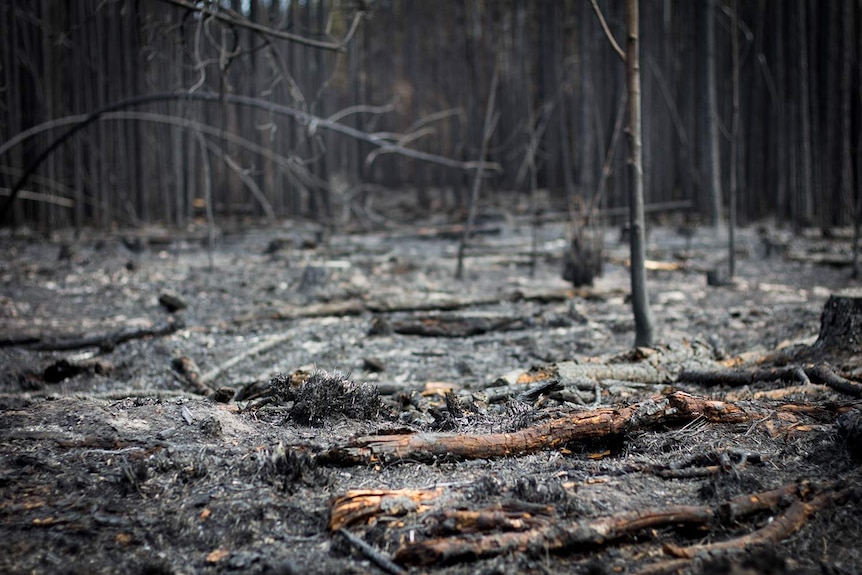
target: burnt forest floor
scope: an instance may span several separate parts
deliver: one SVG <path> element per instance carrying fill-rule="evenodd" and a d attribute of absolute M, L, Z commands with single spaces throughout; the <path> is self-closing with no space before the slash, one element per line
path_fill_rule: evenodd
<path fill-rule="evenodd" d="M 533 276 L 529 226 L 504 219 L 485 222 L 468 250 L 464 280 L 454 280 L 459 229 L 441 224 L 335 236 L 308 224 L 218 233 L 213 251 L 206 250 L 206 232 L 171 233 L 153 228 L 125 234 L 0 238 L 0 567 L 3 573 L 371 573 L 385 571 L 340 532 L 330 530 L 334 511 L 349 491 L 363 510 L 349 511 L 340 526 L 396 562 L 389 572 L 490 573 L 780 572 L 853 574 L 862 566 L 862 502 L 844 427 L 859 403 L 824 386 L 785 381 L 708 385 L 678 377 L 692 362 L 698 369 L 794 364 L 775 351 L 806 349 L 818 336 L 821 310 L 831 292 L 849 286 L 849 239 L 794 236 L 780 230 L 741 229 L 734 283 L 708 287 L 705 272 L 724 265 L 725 245 L 708 229 L 687 239 L 671 226 L 651 229 L 648 258 L 658 265 L 647 275 L 659 345 L 635 352 L 625 247 L 616 229 L 605 232 L 605 272 L 590 288 L 574 288 L 561 279 L 565 227 L 551 223 L 540 229 Z M 419 451 L 415 458 L 363 452 L 358 462 L 342 459 L 356 437 L 394 434 L 427 438 L 511 434 L 580 413 L 647 405 L 674 392 L 726 401 L 747 414 L 736 423 L 700 416 L 688 421 L 665 419 L 503 456 L 467 457 Z M 675 506 L 715 511 L 708 522 L 665 521 L 599 535 L 588 542 L 565 538 L 607 520 L 617 526 L 633 513 Z M 741 517 L 718 516 L 724 502 L 790 485 L 795 487 L 775 503 Z M 580 370 L 584 364 L 641 366 L 657 357 L 651 377 Z M 798 507 L 803 518 L 777 541 L 746 541 L 788 521 Z M 860 379 L 859 357 L 850 355 L 832 365 L 849 379 Z M 424 555 L 404 549 L 422 542 L 442 545 Z M 739 541 L 734 550 L 708 547 L 721 541 Z M 545 380 L 555 385 L 523 395 Z M 688 556 L 679 549 L 703 544 Z M 796 385 L 787 395 L 769 394 Z"/>

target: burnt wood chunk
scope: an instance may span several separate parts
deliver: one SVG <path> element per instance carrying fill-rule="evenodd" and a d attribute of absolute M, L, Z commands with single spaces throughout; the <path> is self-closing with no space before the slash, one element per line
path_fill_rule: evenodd
<path fill-rule="evenodd" d="M 822 349 L 854 351 L 862 351 L 862 288 L 849 288 L 832 294 L 827 301 L 822 312 L 819 336 L 815 346 Z"/>

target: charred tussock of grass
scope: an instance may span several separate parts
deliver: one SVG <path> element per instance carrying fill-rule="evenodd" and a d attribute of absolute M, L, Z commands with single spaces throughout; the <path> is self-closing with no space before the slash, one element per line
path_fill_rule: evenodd
<path fill-rule="evenodd" d="M 446 406 L 442 409 L 432 408 L 429 412 L 434 419 L 430 426 L 431 430 L 444 432 L 447 431 L 458 431 L 466 421 L 466 415 L 464 407 L 456 394 L 450 390 L 444 396 Z"/>
<path fill-rule="evenodd" d="M 372 420 L 377 418 L 382 408 L 379 391 L 371 384 L 354 382 L 349 376 L 336 371 L 315 370 L 305 377 L 281 374 L 274 376 L 270 382 L 274 398 L 279 402 L 294 402 L 289 412 L 290 419 L 301 425 L 320 426 L 326 421 L 342 416 L 358 420 Z"/>
<path fill-rule="evenodd" d="M 280 441 L 273 450 L 263 450 L 258 453 L 259 477 L 282 491 L 292 494 L 301 486 L 318 487 L 327 485 L 331 482 L 328 474 L 316 464 L 313 454 L 303 449 L 287 448 Z"/>

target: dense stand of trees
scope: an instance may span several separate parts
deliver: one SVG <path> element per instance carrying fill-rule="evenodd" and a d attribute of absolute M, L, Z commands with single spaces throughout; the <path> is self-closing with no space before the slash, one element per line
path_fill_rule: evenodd
<path fill-rule="evenodd" d="M 33 160 L 70 126 L 68 122 L 13 141 L 17 135 L 49 121 L 88 114 L 109 104 L 145 94 L 202 92 L 252 97 L 339 122 L 366 133 L 389 134 L 389 149 L 262 108 L 180 98 L 115 110 L 75 134 L 42 162 L 4 218 L 3 224 L 124 226 L 153 221 L 182 226 L 211 208 L 217 217 L 310 217 L 330 221 L 343 216 L 346 201 L 370 194 L 415 192 L 423 210 L 463 206 L 470 192 L 473 170 L 393 154 L 391 143 L 463 162 L 479 158 L 490 82 L 499 65 L 494 131 L 486 155 L 503 169 L 489 171 L 483 190 L 529 191 L 535 161 L 535 185 L 546 191 L 554 210 L 584 205 L 603 187 L 602 206 L 628 206 L 627 155 L 620 150 L 607 162 L 618 112 L 625 109 L 625 66 L 609 42 L 595 7 L 620 46 L 626 44 L 623 0 L 484 0 L 421 2 L 406 0 L 223 0 L 219 2 L 184 0 L 0 0 L 0 186 L 6 195 Z M 771 216 L 796 227 L 850 225 L 859 195 L 862 166 L 862 0 L 639 0 L 644 184 L 646 202 L 691 201 L 691 216 L 705 223 L 726 219 L 732 183 L 741 224 Z M 733 81 L 734 60 L 738 61 L 738 82 Z"/>

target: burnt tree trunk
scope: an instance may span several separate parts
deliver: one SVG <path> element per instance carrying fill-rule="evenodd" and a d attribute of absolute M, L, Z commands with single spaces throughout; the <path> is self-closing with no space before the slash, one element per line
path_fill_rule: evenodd
<path fill-rule="evenodd" d="M 821 317 L 821 325 L 818 339 L 815 346 L 822 349 L 826 349 L 862 351 L 862 288 L 849 288 L 831 295 L 824 307 Z"/>

